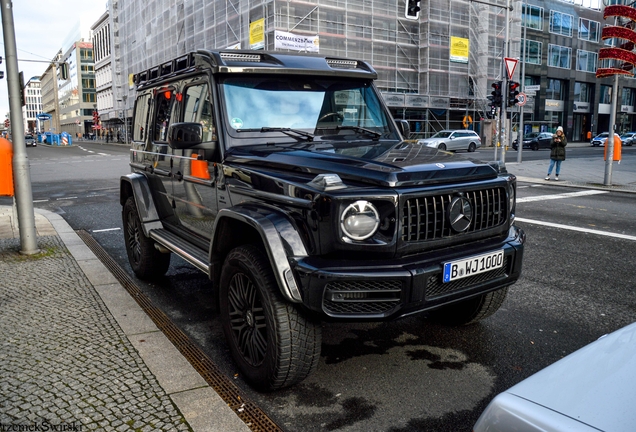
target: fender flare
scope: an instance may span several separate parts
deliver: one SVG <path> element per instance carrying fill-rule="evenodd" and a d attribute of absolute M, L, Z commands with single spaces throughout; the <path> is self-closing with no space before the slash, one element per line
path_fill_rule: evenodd
<path fill-rule="evenodd" d="M 222 209 L 218 212 L 214 227 L 214 236 L 211 246 L 210 254 L 211 262 L 215 262 L 214 257 L 216 253 L 215 246 L 219 233 L 219 225 L 229 218 L 245 223 L 254 229 L 260 236 L 278 284 L 284 297 L 290 301 L 296 303 L 302 303 L 302 296 L 299 289 L 299 285 L 295 278 L 289 261 L 289 257 L 300 258 L 308 256 L 305 246 L 292 221 L 282 212 L 274 211 L 270 208 L 260 207 L 248 204 L 244 204 L 228 209 Z"/>
<path fill-rule="evenodd" d="M 163 227 L 159 217 L 147 179 L 143 174 L 137 173 L 132 173 L 121 176 L 120 181 L 120 205 L 124 205 L 128 197 L 132 195 L 134 197 L 142 227 L 145 235 L 149 237 L 150 230 L 155 229 L 159 229 Z"/>

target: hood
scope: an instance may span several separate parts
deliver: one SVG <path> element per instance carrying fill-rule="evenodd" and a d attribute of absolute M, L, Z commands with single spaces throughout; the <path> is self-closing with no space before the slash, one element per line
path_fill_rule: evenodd
<path fill-rule="evenodd" d="M 305 173 L 309 180 L 318 174 L 327 173 L 338 174 L 345 183 L 348 181 L 393 187 L 402 186 L 437 184 L 452 182 L 492 179 L 497 177 L 497 171 L 487 163 L 413 143 L 391 141 L 387 142 L 342 143 L 334 145 L 319 142 L 294 145 L 278 145 L 238 147 L 231 148 L 226 154 L 225 163 L 229 165 L 239 164 L 257 171 L 267 170 L 288 171 L 298 174 Z"/>
<path fill-rule="evenodd" d="M 540 371 L 511 388 L 506 392 L 603 431 L 632 431 L 636 422 L 636 412 L 633 408 L 634 385 L 636 378 L 636 322 L 595 341 Z"/>

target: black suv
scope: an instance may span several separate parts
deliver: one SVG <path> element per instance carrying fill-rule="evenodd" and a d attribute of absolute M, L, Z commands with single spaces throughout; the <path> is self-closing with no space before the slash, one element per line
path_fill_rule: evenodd
<path fill-rule="evenodd" d="M 252 51 L 197 51 L 133 76 L 137 91 L 134 111 L 131 156 L 132 173 L 121 178 L 121 200 L 126 248 L 133 271 L 143 279 L 165 274 L 173 252 L 209 275 L 218 296 L 221 319 L 230 350 L 245 379 L 258 389 L 273 390 L 301 381 L 316 368 L 320 355 L 322 318 L 355 321 L 393 319 L 425 311 L 435 321 L 455 325 L 470 324 L 495 313 L 521 272 L 524 234 L 514 223 L 516 179 L 498 163 L 484 163 L 402 140 L 409 130 L 406 122 L 395 123 L 374 84 L 377 72 L 363 61 L 324 56 Z"/>

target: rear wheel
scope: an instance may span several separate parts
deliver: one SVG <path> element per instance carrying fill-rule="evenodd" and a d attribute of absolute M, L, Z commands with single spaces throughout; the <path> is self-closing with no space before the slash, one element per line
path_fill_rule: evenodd
<path fill-rule="evenodd" d="M 148 279 L 164 275 L 169 268 L 171 255 L 170 253 L 163 253 L 155 248 L 155 242 L 144 234 L 142 226 L 139 217 L 134 197 L 130 196 L 127 200 L 123 208 L 122 215 L 124 230 L 124 236 L 126 249 L 130 265 L 132 269 L 139 278 Z"/>
<path fill-rule="evenodd" d="M 270 391 L 290 386 L 303 380 L 316 369 L 320 355 L 321 341 L 321 329 L 320 324 L 309 319 L 288 302 L 281 295 L 269 262 L 263 253 L 252 244 L 235 248 L 228 255 L 223 266 L 220 287 L 220 311 L 224 332 L 233 357 L 240 371 L 248 382 L 259 390 Z"/>
<path fill-rule="evenodd" d="M 537 151 L 539 148 L 539 147 L 538 143 L 533 143 L 531 147 L 531 148 L 533 151 Z"/>
<path fill-rule="evenodd" d="M 503 303 L 507 295 L 508 287 L 492 292 L 486 293 L 473 298 L 448 305 L 430 312 L 428 318 L 431 321 L 446 325 L 459 326 L 472 324 L 490 316 L 498 310 Z"/>
<path fill-rule="evenodd" d="M 443 143 L 442 143 L 438 145 L 438 149 L 444 151 L 447 149 L 446 145 Z"/>
<path fill-rule="evenodd" d="M 474 152 L 476 149 L 476 144 L 474 143 L 470 143 L 468 147 L 468 152 Z"/>

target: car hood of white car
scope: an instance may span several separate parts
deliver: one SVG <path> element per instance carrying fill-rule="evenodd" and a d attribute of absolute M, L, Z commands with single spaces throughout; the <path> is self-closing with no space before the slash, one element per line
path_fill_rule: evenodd
<path fill-rule="evenodd" d="M 509 389 L 507 393 L 517 396 L 603 431 L 633 431 L 636 426 L 636 411 L 634 403 L 636 399 L 636 322 L 610 334 L 606 335 L 542 370 Z"/>

